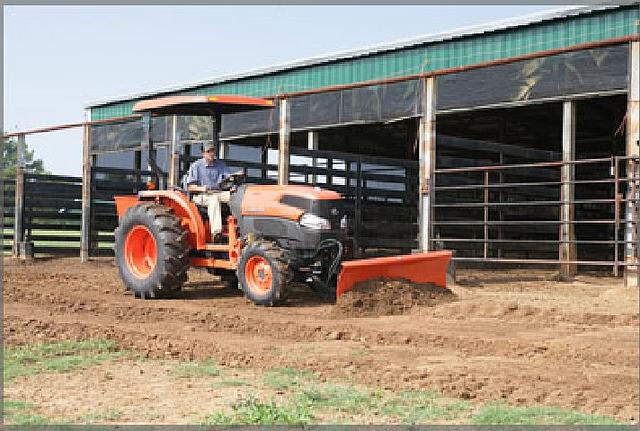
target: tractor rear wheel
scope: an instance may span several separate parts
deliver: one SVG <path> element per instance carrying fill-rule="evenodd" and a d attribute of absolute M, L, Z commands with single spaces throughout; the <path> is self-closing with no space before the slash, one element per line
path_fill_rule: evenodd
<path fill-rule="evenodd" d="M 293 279 L 293 274 L 283 249 L 273 242 L 265 240 L 257 240 L 250 244 L 243 251 L 238 264 L 238 281 L 247 298 L 258 305 L 273 306 L 279 304 L 285 300 L 289 284 Z"/>
<path fill-rule="evenodd" d="M 122 279 L 127 289 L 133 292 L 135 296 L 143 299 L 150 298 L 168 297 L 174 292 L 180 290 L 187 277 L 187 272 L 189 265 L 189 245 L 187 239 L 187 233 L 181 226 L 180 221 L 169 209 L 162 205 L 149 202 L 144 202 L 128 209 L 115 232 L 115 244 L 114 249 L 118 268 Z"/>

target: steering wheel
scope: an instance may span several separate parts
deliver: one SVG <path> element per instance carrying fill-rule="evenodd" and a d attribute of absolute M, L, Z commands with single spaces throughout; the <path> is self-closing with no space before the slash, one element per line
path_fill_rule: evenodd
<path fill-rule="evenodd" d="M 228 177 L 222 180 L 220 184 L 220 190 L 227 191 L 234 191 L 237 186 L 241 183 L 242 179 L 244 179 L 245 175 L 243 172 L 235 172 Z"/>

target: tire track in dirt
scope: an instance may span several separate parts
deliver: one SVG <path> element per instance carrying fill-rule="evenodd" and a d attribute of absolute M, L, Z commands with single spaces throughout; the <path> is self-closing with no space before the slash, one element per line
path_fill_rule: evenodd
<path fill-rule="evenodd" d="M 5 313 L 4 322 L 5 343 L 14 344 L 35 341 L 105 337 L 116 341 L 121 348 L 135 350 L 154 358 L 200 359 L 213 357 L 223 365 L 265 369 L 278 366 L 291 366 L 313 370 L 324 378 L 346 378 L 392 389 L 407 388 L 440 389 L 445 395 L 480 401 L 504 399 L 516 404 L 542 404 L 573 408 L 586 412 L 615 415 L 624 420 L 637 420 L 638 401 L 638 379 L 637 304 L 633 297 L 596 299 L 604 305 L 592 311 L 593 300 L 601 294 L 587 287 L 576 288 L 576 293 L 543 287 L 544 301 L 534 302 L 526 293 L 537 288 L 535 282 L 527 289 L 499 285 L 460 292 L 463 298 L 458 302 L 432 308 L 418 309 L 415 314 L 391 318 L 337 320 L 326 316 L 332 306 L 311 301 L 297 301 L 296 306 L 271 309 L 256 307 L 224 290 L 185 291 L 185 299 L 172 301 L 138 301 L 123 295 L 114 265 L 104 259 L 84 266 L 75 259 L 59 259 L 22 265 L 7 260 L 3 276 Z M 211 278 L 205 273 L 193 271 L 191 287 L 211 284 Z"/>
<path fill-rule="evenodd" d="M 145 333 L 144 328 L 135 329 L 135 324 L 127 327 L 112 325 L 107 326 L 37 319 L 25 319 L 9 316 L 5 320 L 5 340 L 10 344 L 17 342 L 104 337 L 116 341 L 121 348 L 135 350 L 150 358 L 167 358 L 189 360 L 199 360 L 214 357 L 221 365 L 235 367 L 250 367 L 266 370 L 273 367 L 288 366 L 313 370 L 322 378 L 354 379 L 369 384 L 381 386 L 388 389 L 436 389 L 442 391 L 444 395 L 468 400 L 483 401 L 502 399 L 521 405 L 540 404 L 557 405 L 594 413 L 613 415 L 625 420 L 637 420 L 632 407 L 638 405 L 638 394 L 633 394 L 630 400 L 627 393 L 609 394 L 602 400 L 601 392 L 604 388 L 630 388 L 635 382 L 633 377 L 618 376 L 613 382 L 610 375 L 592 376 L 587 384 L 575 385 L 585 377 L 580 373 L 563 367 L 558 374 L 549 374 L 546 364 L 535 365 L 529 364 L 508 368 L 509 362 L 499 365 L 500 373 L 489 376 L 486 371 L 496 370 L 496 361 L 481 361 L 474 365 L 451 363 L 447 365 L 414 368 L 406 365 L 390 365 L 383 351 L 379 358 L 355 358 L 347 354 L 333 356 L 329 363 L 319 358 L 293 357 L 286 352 L 279 354 L 270 349 L 260 348 L 254 344 L 242 346 L 215 342 L 205 335 L 196 340 L 193 336 L 185 339 L 172 333 Z M 15 334 L 29 334 L 26 338 Z"/>
<path fill-rule="evenodd" d="M 157 306 L 156 302 L 135 301 L 129 296 L 120 296 L 116 303 L 89 299 L 79 299 L 65 293 L 56 295 L 24 290 L 15 285 L 5 289 L 5 302 L 28 303 L 47 308 L 59 313 L 80 313 L 87 319 L 97 316 L 108 316 L 115 320 L 114 324 L 121 322 L 126 324 L 135 323 L 180 322 L 184 325 L 198 324 L 198 330 L 212 332 L 224 332 L 240 335 L 246 334 L 264 336 L 281 341 L 318 341 L 332 339 L 361 342 L 367 345 L 391 345 L 413 347 L 428 347 L 440 350 L 454 350 L 470 357 L 496 354 L 509 358 L 530 358 L 545 356 L 580 364 L 616 360 L 625 364 L 633 363 L 635 358 L 618 349 L 598 351 L 579 349 L 561 349 L 546 342 L 527 343 L 478 338 L 474 335 L 467 336 L 460 334 L 452 335 L 411 331 L 387 331 L 365 330 L 360 327 L 329 319 L 308 325 L 291 320 L 282 320 L 281 316 L 275 315 L 260 319 L 248 317 L 226 309 L 214 311 L 187 311 L 169 306 Z M 120 304 L 121 301 L 131 301 L 129 305 Z M 241 307 L 254 307 L 245 303 Z"/>

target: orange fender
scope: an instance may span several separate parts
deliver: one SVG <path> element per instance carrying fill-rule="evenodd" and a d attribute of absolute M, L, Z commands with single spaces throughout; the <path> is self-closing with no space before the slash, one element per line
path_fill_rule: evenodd
<path fill-rule="evenodd" d="M 172 209 L 174 214 L 181 220 L 182 227 L 189 232 L 189 241 L 193 248 L 200 250 L 205 248 L 206 238 L 206 230 L 202 219 L 195 204 L 189 200 L 185 194 L 178 191 L 160 190 L 149 190 L 140 192 L 137 196 L 133 195 L 121 196 L 114 196 L 118 217 L 121 218 L 129 207 L 136 205 L 145 200 L 154 200 Z"/>

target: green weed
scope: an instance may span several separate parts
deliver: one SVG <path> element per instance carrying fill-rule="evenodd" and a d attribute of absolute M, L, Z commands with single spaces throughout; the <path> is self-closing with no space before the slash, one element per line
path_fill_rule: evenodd
<path fill-rule="evenodd" d="M 229 379 L 225 380 L 222 380 L 214 383 L 214 387 L 216 388 L 231 387 L 238 387 L 251 386 L 251 383 L 238 379 Z"/>
<path fill-rule="evenodd" d="M 299 395 L 298 402 L 311 408 L 326 409 L 330 409 L 347 413 L 363 413 L 374 410 L 378 407 L 383 394 L 379 391 L 360 390 L 352 386 L 329 384 L 330 385 L 314 386 L 307 389 L 303 389 Z"/>
<path fill-rule="evenodd" d="M 75 418 L 74 422 L 80 424 L 111 422 L 116 421 L 122 417 L 122 412 L 115 410 L 106 410 L 108 411 L 97 412 L 93 412 L 83 415 L 79 416 Z"/>
<path fill-rule="evenodd" d="M 309 410 L 306 406 L 300 404 L 282 405 L 278 405 L 274 402 L 263 403 L 254 398 L 248 398 L 239 402 L 233 406 L 233 413 L 229 415 L 221 413 L 217 413 L 206 418 L 205 425 L 299 425 L 309 423 L 313 418 Z"/>
<path fill-rule="evenodd" d="M 111 340 L 96 339 L 80 341 L 64 341 L 52 343 L 42 343 L 13 347 L 4 347 L 4 361 L 3 376 L 5 384 L 17 376 L 30 375 L 45 372 L 66 372 L 74 369 L 87 367 L 108 360 L 123 356 L 122 352 L 115 352 L 115 345 Z"/>
<path fill-rule="evenodd" d="M 49 424 L 50 420 L 40 415 L 35 414 L 29 411 L 36 407 L 32 404 L 27 402 L 11 400 L 3 400 L 3 412 L 4 414 L 3 419 L 5 424 L 16 425 L 38 425 Z"/>
<path fill-rule="evenodd" d="M 379 415 L 397 418 L 402 424 L 413 424 L 433 422 L 437 420 L 457 418 L 461 412 L 470 409 L 470 404 L 462 401 L 446 402 L 440 399 L 439 394 L 431 391 L 422 391 L 409 390 L 403 391 L 399 394 L 384 400 L 379 409 Z"/>
<path fill-rule="evenodd" d="M 281 390 L 295 389 L 303 386 L 309 382 L 315 380 L 315 375 L 311 371 L 295 369 L 296 368 L 283 367 L 285 368 L 276 368 L 268 371 L 265 375 L 263 379 L 264 384 L 272 389 Z"/>
<path fill-rule="evenodd" d="M 430 391 L 424 391 L 408 390 L 395 394 L 367 388 L 360 388 L 347 385 L 329 384 L 325 385 L 317 385 L 302 390 L 296 395 L 295 399 L 298 404 L 304 405 L 311 411 L 319 410 L 340 412 L 341 413 L 393 418 L 405 424 L 429 423 L 437 420 L 457 418 L 461 412 L 470 409 L 469 403 L 459 401 L 449 402 L 441 399 L 437 393 Z"/>
<path fill-rule="evenodd" d="M 612 425 L 617 424 L 616 420 L 610 417 L 586 414 L 579 412 L 552 407 L 534 406 L 536 407 L 514 407 L 502 402 L 486 405 L 472 417 L 472 423 L 481 425 L 490 424 L 494 425 L 501 424 L 544 425 L 553 424 L 560 425 Z"/>
<path fill-rule="evenodd" d="M 220 375 L 220 370 L 217 364 L 212 360 L 209 359 L 201 362 L 193 362 L 183 363 L 174 368 L 173 373 L 176 377 L 183 378 L 208 377 L 214 377 Z"/>

